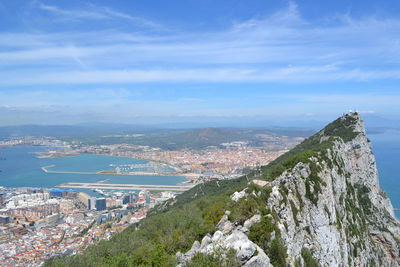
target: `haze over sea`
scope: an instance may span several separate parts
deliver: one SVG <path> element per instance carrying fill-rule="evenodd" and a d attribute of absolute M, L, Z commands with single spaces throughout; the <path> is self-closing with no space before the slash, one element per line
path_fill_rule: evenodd
<path fill-rule="evenodd" d="M 7 160 L 0 160 L 0 186 L 17 187 L 41 187 L 50 188 L 65 182 L 97 182 L 102 180 L 109 179 L 107 183 L 153 184 L 168 185 L 174 185 L 185 180 L 183 177 L 173 176 L 146 176 L 116 175 L 76 174 L 48 173 L 43 172 L 40 168 L 44 166 L 55 165 L 51 170 L 64 171 L 76 171 L 89 172 L 105 170 L 110 170 L 114 168 L 109 164 L 133 164 L 144 163 L 145 161 L 128 158 L 93 155 L 87 154 L 73 157 L 53 158 L 37 158 L 33 152 L 46 151 L 45 147 L 22 146 L 20 147 L 10 147 L 0 149 L 0 157 L 5 157 Z M 400 169 L 400 132 L 387 132 L 382 134 L 369 134 L 373 147 L 373 151 L 376 157 L 378 169 L 380 177 L 380 185 L 387 193 L 391 200 L 394 207 L 400 209 L 400 181 L 399 177 Z M 396 216 L 400 219 L 400 210 L 395 210 Z M 85 191 L 89 192 L 90 190 L 79 189 Z"/>

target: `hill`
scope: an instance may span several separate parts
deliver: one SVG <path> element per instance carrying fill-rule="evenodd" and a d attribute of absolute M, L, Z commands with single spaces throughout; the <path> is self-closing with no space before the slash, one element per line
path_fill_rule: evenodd
<path fill-rule="evenodd" d="M 126 136 L 104 136 L 84 135 L 77 137 L 64 138 L 64 140 L 73 141 L 77 141 L 92 145 L 109 144 L 120 144 L 122 143 L 138 145 L 147 145 L 153 147 L 158 147 L 164 150 L 197 149 L 203 149 L 212 146 L 218 146 L 222 143 L 237 141 L 245 141 L 254 146 L 261 145 L 266 143 L 275 144 L 283 149 L 287 140 L 297 143 L 295 137 L 306 137 L 314 131 L 307 129 L 285 128 L 202 128 L 200 129 L 162 129 L 145 132 L 141 131 L 135 133 L 143 133 L 142 135 L 133 137 L 128 135 Z M 264 139 L 263 136 L 273 137 L 272 140 Z M 280 140 L 285 135 L 286 140 Z"/>
<path fill-rule="evenodd" d="M 350 113 L 338 119 L 258 172 L 234 180 L 224 181 L 214 181 L 199 185 L 184 193 L 175 200 L 155 208 L 149 217 L 107 241 L 102 241 L 77 255 L 56 257 L 46 262 L 44 266 L 255 266 L 396 266 L 400 265 L 399 250 L 400 224 L 394 217 L 390 201 L 379 187 L 378 175 L 373 154 L 361 119 L 357 113 Z"/>
<path fill-rule="evenodd" d="M 218 146 L 222 143 L 237 141 L 245 141 L 252 145 L 272 144 L 278 149 L 285 149 L 287 143 L 299 143 L 295 138 L 308 136 L 315 131 L 309 129 L 276 127 L 266 128 L 216 128 L 182 129 L 158 128 L 141 125 L 99 124 L 91 125 L 62 125 L 42 126 L 38 125 L 6 126 L 0 127 L 0 140 L 18 136 L 51 136 L 64 141 L 70 141 L 79 142 L 90 145 L 101 145 L 122 144 L 145 145 L 153 147 L 158 147 L 165 150 L 194 149 L 202 149 L 212 146 Z"/>

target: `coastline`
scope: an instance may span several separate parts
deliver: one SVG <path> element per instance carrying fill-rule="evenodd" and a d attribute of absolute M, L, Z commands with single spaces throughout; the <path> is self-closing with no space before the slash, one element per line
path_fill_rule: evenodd
<path fill-rule="evenodd" d="M 82 154 L 78 152 L 64 153 L 59 153 L 41 152 L 36 152 L 32 153 L 38 155 L 35 157 L 40 158 L 60 158 L 67 157 L 78 156 Z"/>
<path fill-rule="evenodd" d="M 103 170 L 95 172 L 64 171 L 53 171 L 47 169 L 51 167 L 55 167 L 54 165 L 41 167 L 41 170 L 46 173 L 72 174 L 107 175 L 119 175 L 142 176 L 177 176 L 184 177 L 186 181 L 177 184 L 184 184 L 195 183 L 201 176 L 201 174 L 193 173 L 185 173 L 178 167 L 171 164 L 167 162 L 154 160 L 145 158 L 135 158 L 123 156 L 116 155 L 102 154 L 89 153 L 71 152 L 63 152 L 51 153 L 47 151 L 45 152 L 32 152 L 37 155 L 37 158 L 61 158 L 66 157 L 79 156 L 84 154 L 100 156 L 114 157 L 131 159 L 138 160 L 142 160 L 147 163 L 151 163 L 158 164 L 165 167 L 170 168 L 175 170 L 175 172 L 163 172 L 165 173 L 145 172 L 141 171 L 135 172 L 123 173 L 119 173 L 115 170 Z"/>
<path fill-rule="evenodd" d="M 54 159 L 48 158 L 40 159 L 35 156 L 35 152 L 42 151 L 53 148 L 44 146 L 34 146 L 28 145 L 24 146 L 9 146 L 4 152 L 9 159 L 3 167 L 3 171 L 0 175 L 0 184 L 5 187 L 22 188 L 53 188 L 60 184 L 74 181 L 79 182 L 94 182 L 102 180 L 103 183 L 140 184 L 179 185 L 183 182 L 185 186 L 192 181 L 192 176 L 187 174 L 178 173 L 170 173 L 166 176 L 152 172 L 147 175 L 142 175 L 145 173 L 121 174 L 112 174 L 109 170 L 98 174 L 103 176 L 96 176 L 97 171 L 107 169 L 110 164 L 114 164 L 114 168 L 117 166 L 136 164 L 145 164 L 147 161 L 127 157 L 107 155 L 114 158 L 106 158 L 105 155 L 90 153 L 82 153 L 81 156 L 85 156 L 84 158 L 76 157 L 65 157 L 65 159 Z M 70 174 L 65 174 L 57 173 L 57 168 L 61 170 L 66 170 Z M 74 170 L 88 170 L 78 173 Z M 58 165 L 53 170 L 51 165 Z M 49 173 L 47 176 L 43 166 Z M 157 171 L 161 168 L 153 168 Z M 21 164 L 25 168 L 20 168 Z M 89 171 L 94 174 L 88 174 Z M 147 164 L 152 168 L 151 164 Z M 115 173 L 115 170 L 110 171 Z"/>

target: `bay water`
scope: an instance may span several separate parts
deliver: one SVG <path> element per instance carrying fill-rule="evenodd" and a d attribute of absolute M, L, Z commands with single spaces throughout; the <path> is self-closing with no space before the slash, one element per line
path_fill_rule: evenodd
<path fill-rule="evenodd" d="M 132 175 L 92 174 L 58 173 L 46 173 L 40 167 L 53 166 L 48 170 L 55 171 L 78 172 L 96 172 L 106 170 L 114 170 L 115 166 L 127 164 L 140 164 L 148 162 L 146 161 L 129 158 L 86 154 L 68 157 L 50 158 L 37 158 L 36 152 L 47 151 L 47 147 L 31 146 L 17 146 L 11 147 L 0 148 L 0 158 L 4 158 L 0 162 L 0 186 L 15 187 L 22 187 L 51 188 L 63 183 L 70 182 L 97 182 L 107 180 L 107 183 L 114 184 L 143 184 L 174 185 L 186 180 L 180 176 L 156 176 Z"/>
<path fill-rule="evenodd" d="M 82 174 L 46 173 L 41 170 L 41 167 L 55 165 L 48 170 L 57 171 L 90 172 L 114 169 L 116 165 L 129 164 L 137 164 L 146 163 L 146 161 L 129 158 L 85 154 L 77 156 L 56 158 L 37 158 L 34 152 L 46 151 L 47 147 L 33 146 L 18 146 L 10 147 L 0 148 L 0 186 L 15 187 L 22 187 L 51 188 L 63 183 L 70 182 L 96 182 L 107 180 L 107 183 L 122 184 L 147 184 L 174 185 L 179 183 L 185 181 L 185 177 L 175 176 L 142 176 L 140 175 Z M 400 219 L 400 132 L 387 132 L 382 134 L 369 134 L 368 137 L 372 140 L 373 151 L 375 155 L 380 178 L 380 186 L 389 196 L 395 209 L 396 216 Z M 82 189 L 78 191 L 91 191 Z"/>

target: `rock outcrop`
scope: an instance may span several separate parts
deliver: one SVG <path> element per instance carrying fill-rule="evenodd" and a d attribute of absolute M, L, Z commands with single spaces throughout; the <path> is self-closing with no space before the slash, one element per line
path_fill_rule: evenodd
<path fill-rule="evenodd" d="M 241 264 L 247 267 L 254 267 L 269 266 L 270 262 L 269 258 L 262 249 L 248 238 L 247 233 L 252 225 L 260 221 L 261 217 L 260 215 L 256 215 L 245 221 L 244 226 L 240 225 L 234 228 L 232 223 L 228 219 L 229 211 L 227 211 L 218 224 L 218 229 L 212 236 L 208 235 L 204 236 L 201 242 L 197 241 L 194 242 L 192 248 L 184 254 L 180 253 L 177 254 L 177 258 L 180 263 L 179 267 L 190 261 L 192 257 L 198 253 L 208 254 L 212 254 L 219 251 L 228 251 L 230 248 L 234 250 L 238 259 Z"/>
<path fill-rule="evenodd" d="M 370 142 L 365 133 L 363 122 L 357 113 L 350 113 L 340 118 L 307 140 L 283 161 L 284 170 L 274 177 L 268 176 L 264 177 L 269 183 L 254 183 L 245 190 L 234 193 L 231 197 L 232 201 L 237 202 L 260 196 L 262 192 L 268 192 L 266 201 L 256 214 L 250 217 L 242 224 L 236 224 L 229 220 L 229 211 L 225 214 L 217 225 L 218 229 L 214 234 L 205 236 L 201 242 L 197 241 L 189 252 L 177 256 L 182 267 L 197 253 L 212 254 L 217 248 L 234 249 L 241 264 L 245 266 L 270 266 L 270 258 L 267 253 L 270 243 L 266 242 L 262 248 L 250 239 L 249 231 L 257 231 L 252 227 L 268 216 L 277 229 L 270 233 L 270 239 L 279 238 L 287 252 L 286 265 L 291 266 L 308 266 L 310 256 L 322 266 L 400 266 L 399 246 L 400 234 L 400 222 L 395 219 L 392 205 L 384 192 L 380 189 L 377 169 Z M 265 214 L 264 208 L 270 214 Z"/>

